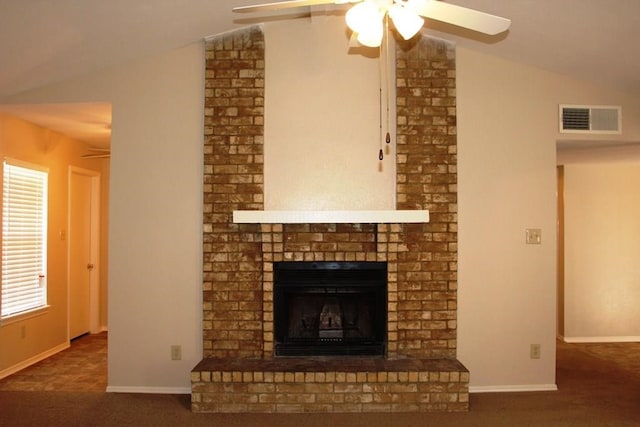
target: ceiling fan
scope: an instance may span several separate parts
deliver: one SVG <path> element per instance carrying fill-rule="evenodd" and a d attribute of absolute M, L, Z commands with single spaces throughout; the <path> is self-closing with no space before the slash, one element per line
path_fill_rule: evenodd
<path fill-rule="evenodd" d="M 91 152 L 90 153 L 81 155 L 81 158 L 87 159 L 91 159 L 110 158 L 110 148 L 109 148 L 88 147 L 87 150 Z"/>
<path fill-rule="evenodd" d="M 350 29 L 354 32 L 354 36 L 360 44 L 370 47 L 380 47 L 386 27 L 389 17 L 399 34 L 407 41 L 418 33 L 424 24 L 424 18 L 432 19 L 490 35 L 495 35 L 506 31 L 512 22 L 508 19 L 436 0 L 290 0 L 278 2 L 238 7 L 233 9 L 234 12 L 250 12 L 271 11 L 306 6 L 355 3 L 346 13 L 346 22 Z"/>

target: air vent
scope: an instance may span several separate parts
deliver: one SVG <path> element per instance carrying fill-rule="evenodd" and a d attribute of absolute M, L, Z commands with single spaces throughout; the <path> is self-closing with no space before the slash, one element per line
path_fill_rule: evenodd
<path fill-rule="evenodd" d="M 617 134 L 621 133 L 621 107 L 617 106 L 592 106 L 570 105 L 560 105 L 560 133 L 581 133 L 604 134 Z"/>

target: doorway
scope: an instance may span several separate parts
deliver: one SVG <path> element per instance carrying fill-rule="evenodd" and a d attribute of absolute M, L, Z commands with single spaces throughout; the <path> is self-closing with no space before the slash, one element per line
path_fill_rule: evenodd
<path fill-rule="evenodd" d="M 100 329 L 100 267 L 99 263 L 100 255 L 99 233 L 100 229 L 100 173 L 93 171 L 71 166 L 69 170 L 69 177 L 68 270 L 68 336 L 70 340 L 87 333 L 98 333 Z"/>
<path fill-rule="evenodd" d="M 557 332 L 557 338 L 564 341 L 564 325 L 565 321 L 564 316 L 565 303 L 564 264 L 565 261 L 564 256 L 564 167 L 561 165 L 557 167 Z"/>
<path fill-rule="evenodd" d="M 640 162 L 630 155 L 618 161 L 595 159 L 589 162 L 565 162 L 558 175 L 558 206 L 559 210 L 558 251 L 558 334 L 565 342 L 574 343 L 637 342 L 638 338 L 640 315 L 637 308 L 640 291 L 637 285 L 640 272 L 640 265 L 637 261 L 640 254 L 640 245 L 637 237 L 640 232 L 640 203 L 637 197 L 637 189 L 640 184 Z"/>

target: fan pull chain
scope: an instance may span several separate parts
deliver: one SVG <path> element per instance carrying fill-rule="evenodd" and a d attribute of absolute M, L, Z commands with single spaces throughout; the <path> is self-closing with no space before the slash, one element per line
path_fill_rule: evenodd
<path fill-rule="evenodd" d="M 378 158 L 381 162 L 384 158 L 382 146 L 383 122 L 383 102 L 382 79 L 382 52 L 383 54 L 382 43 L 379 48 L 378 74 L 379 86 L 379 145 L 380 145 Z"/>
<path fill-rule="evenodd" d="M 385 14 L 384 21 L 385 41 L 383 49 L 383 43 L 380 44 L 379 49 L 378 74 L 379 80 L 379 140 L 380 144 L 379 155 L 379 160 L 383 160 L 384 154 L 382 146 L 383 134 L 383 114 L 382 110 L 386 107 L 386 133 L 384 139 L 387 145 L 391 143 L 391 136 L 389 131 L 390 127 L 390 91 L 389 56 L 389 19 L 388 14 Z M 385 66 L 384 82 L 385 86 L 384 99 L 384 106 L 383 103 L 383 74 L 382 67 Z"/>
<path fill-rule="evenodd" d="M 391 78 L 390 74 L 389 49 L 389 18 L 387 13 L 385 16 L 385 51 L 386 91 L 386 120 L 387 130 L 385 140 L 388 145 L 391 141 L 390 131 L 389 133 L 390 125 L 390 98 Z"/>

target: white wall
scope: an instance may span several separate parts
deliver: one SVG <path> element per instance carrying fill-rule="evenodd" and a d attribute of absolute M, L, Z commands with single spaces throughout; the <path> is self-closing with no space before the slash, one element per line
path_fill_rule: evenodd
<path fill-rule="evenodd" d="M 202 357 L 201 323 L 202 245 L 202 200 L 204 53 L 201 43 L 171 52 L 100 72 L 72 81 L 16 97 L 14 102 L 69 102 L 108 101 L 113 106 L 109 256 L 109 332 L 108 361 L 109 391 L 145 391 L 190 392 L 190 371 Z M 170 347 L 174 344 L 182 345 L 182 361 L 170 361 Z"/>
<path fill-rule="evenodd" d="M 558 103 L 627 103 L 622 97 L 562 77 L 467 50 L 458 49 L 459 142 L 459 358 L 471 371 L 471 384 L 476 390 L 545 388 L 555 384 L 555 149 Z M 112 101 L 113 105 L 113 153 L 111 161 L 110 303 L 109 383 L 112 390 L 186 390 L 189 386 L 189 370 L 201 359 L 201 231 L 203 100 L 203 47 L 199 44 L 17 97 L 16 102 Z M 524 228 L 543 228 L 543 245 L 524 245 Z M 393 191 L 374 182 L 368 190 L 378 202 L 393 198 Z M 281 43 L 292 43 L 310 30 L 293 25 Z M 183 344 L 183 362 L 169 361 L 170 344 Z M 351 159 L 341 165 L 357 181 L 363 172 Z M 529 343 L 542 344 L 542 359 L 529 360 Z M 360 114 L 356 108 L 334 125 L 346 126 Z M 335 173 L 333 157 L 326 159 L 323 180 Z M 334 69 L 337 63 L 314 61 L 319 73 Z M 331 42 L 337 56 L 345 52 L 346 43 L 341 40 Z M 339 158 L 346 142 L 341 139 L 330 151 Z M 371 71 L 371 66 L 348 62 L 347 69 Z M 278 76 L 267 70 L 266 85 Z M 343 79 L 344 69 L 335 69 L 335 79 Z M 291 111 L 292 105 L 284 105 L 270 107 Z M 345 100 L 353 95 L 342 87 Z M 299 125 L 304 128 L 307 118 L 301 116 Z M 318 126 L 314 116 L 307 126 Z M 313 48 L 302 52 L 311 58 Z"/>
<path fill-rule="evenodd" d="M 640 311 L 637 306 L 640 299 L 640 223 L 640 199 L 637 192 L 640 187 L 640 161 L 633 163 L 581 164 L 564 165 L 565 186 L 564 190 L 565 213 L 565 339 L 572 341 L 640 341 Z"/>
<path fill-rule="evenodd" d="M 612 139 L 619 141 L 640 141 L 638 102 L 620 94 L 537 69 L 460 48 L 457 52 L 457 64 L 459 183 L 459 359 L 470 369 L 472 391 L 551 388 L 555 383 L 556 283 L 556 141 L 577 137 L 558 134 L 558 103 L 623 105 L 623 134 Z M 542 245 L 525 245 L 525 228 L 542 228 Z M 540 360 L 529 359 L 530 344 L 541 344 L 542 356 Z"/>
<path fill-rule="evenodd" d="M 555 383 L 555 258 L 556 250 L 555 227 L 555 132 L 557 124 L 552 97 L 546 93 L 548 76 L 537 70 L 458 48 L 457 54 L 459 213 L 459 358 L 471 372 L 471 386 L 477 390 L 511 388 L 517 389 L 552 388 Z M 525 228 L 542 228 L 542 245 L 525 245 Z M 541 360 L 529 359 L 530 344 L 541 344 Z"/>
<path fill-rule="evenodd" d="M 380 146 L 380 86 L 378 58 L 347 53 L 348 39 L 343 18 L 339 16 L 328 17 L 320 15 L 308 20 L 287 21 L 268 25 L 266 35 L 265 160 L 265 209 L 304 209 L 308 210 L 335 209 L 395 209 L 395 145 L 383 143 L 385 149 L 390 149 L 381 163 L 378 158 Z M 386 77 L 382 76 L 383 86 L 387 88 Z"/>

